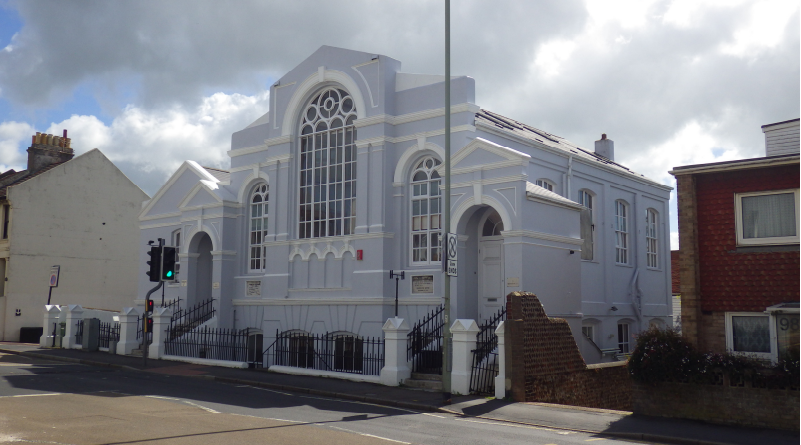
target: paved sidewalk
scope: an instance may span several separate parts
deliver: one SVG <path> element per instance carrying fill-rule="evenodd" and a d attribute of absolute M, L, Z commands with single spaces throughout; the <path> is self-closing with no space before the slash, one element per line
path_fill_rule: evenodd
<path fill-rule="evenodd" d="M 443 406 L 441 393 L 328 378 L 282 374 L 260 370 L 238 369 L 161 360 L 148 360 L 148 367 L 144 370 L 142 358 L 114 355 L 102 352 L 41 348 L 34 344 L 0 342 L 0 352 L 15 353 L 32 357 L 149 372 L 214 379 L 221 382 L 245 384 L 275 389 L 353 400 L 417 410 L 449 412 L 461 415 L 560 429 L 596 433 L 624 439 L 640 440 L 653 443 L 762 445 L 767 444 L 799 444 L 799 432 L 723 426 L 694 421 L 641 416 L 626 412 L 537 403 L 514 403 L 472 396 L 456 397 L 451 405 Z"/>

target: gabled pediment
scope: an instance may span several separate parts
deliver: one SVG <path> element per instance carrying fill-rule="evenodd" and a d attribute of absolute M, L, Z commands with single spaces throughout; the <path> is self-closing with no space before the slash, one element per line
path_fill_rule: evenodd
<path fill-rule="evenodd" d="M 144 220 L 156 218 L 162 215 L 180 212 L 179 208 L 190 192 L 199 186 L 205 188 L 208 192 L 217 195 L 210 190 L 218 188 L 219 180 L 194 161 L 185 161 L 170 178 L 144 206 L 139 216 L 139 220 Z"/>
<path fill-rule="evenodd" d="M 181 210 L 185 210 L 184 209 L 212 204 L 216 204 L 222 202 L 221 198 L 212 192 L 202 183 L 198 183 L 186 196 L 181 202 L 178 207 Z"/>
<path fill-rule="evenodd" d="M 487 169 L 500 168 L 515 165 L 527 165 L 531 157 L 527 154 L 495 143 L 482 138 L 476 138 L 456 153 L 452 158 L 451 167 L 454 171 L 458 170 L 480 168 L 485 170 Z"/>

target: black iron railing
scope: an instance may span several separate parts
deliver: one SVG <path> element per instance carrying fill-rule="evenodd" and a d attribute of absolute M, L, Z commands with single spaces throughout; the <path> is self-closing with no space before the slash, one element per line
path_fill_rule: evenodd
<path fill-rule="evenodd" d="M 440 306 L 421 320 L 417 322 L 407 336 L 407 360 L 412 362 L 412 372 L 431 374 L 442 374 L 442 348 L 444 321 L 444 306 Z"/>
<path fill-rule="evenodd" d="M 384 352 L 384 338 L 361 337 L 357 336 L 326 333 L 322 334 L 310 334 L 303 332 L 286 332 L 280 333 L 276 330 L 276 339 L 264 352 L 264 362 L 268 367 L 274 365 L 367 375 L 379 375 L 385 361 Z"/>
<path fill-rule="evenodd" d="M 172 314 L 167 339 L 173 339 L 179 337 L 192 330 L 198 326 L 209 320 L 214 316 L 215 312 L 213 305 L 214 299 L 209 299 L 200 302 L 190 308 L 177 310 Z"/>
<path fill-rule="evenodd" d="M 51 347 L 55 347 L 56 345 L 56 338 L 58 331 L 58 322 L 54 322 L 56 323 L 53 323 L 52 337 L 52 342 Z"/>
<path fill-rule="evenodd" d="M 239 330 L 215 328 L 203 327 L 187 332 L 179 337 L 169 338 L 165 341 L 165 353 L 169 355 L 230 361 L 247 361 L 247 354 L 248 338 L 250 334 L 250 329 Z"/>
<path fill-rule="evenodd" d="M 105 323 L 101 322 L 99 332 L 98 346 L 104 348 L 110 348 L 110 341 L 119 342 L 120 336 L 120 324 L 117 322 L 109 323 Z"/>
<path fill-rule="evenodd" d="M 494 394 L 494 380 L 498 373 L 498 338 L 495 331 L 499 324 L 506 319 L 506 308 L 504 307 L 491 317 L 480 324 L 477 338 L 476 349 L 473 350 L 473 364 L 471 372 L 470 391 L 473 394 Z"/>
<path fill-rule="evenodd" d="M 75 340 L 77 345 L 82 345 L 83 331 L 84 325 L 84 321 L 85 320 L 81 319 L 76 321 L 76 327 Z"/>
<path fill-rule="evenodd" d="M 169 301 L 166 302 L 162 304 L 162 307 L 166 308 L 170 308 L 173 312 L 180 310 L 180 298 L 176 298 L 176 299 Z"/>

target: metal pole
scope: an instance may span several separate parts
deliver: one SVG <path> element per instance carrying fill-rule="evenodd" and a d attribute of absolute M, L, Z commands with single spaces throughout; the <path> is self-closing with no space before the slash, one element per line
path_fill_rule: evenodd
<path fill-rule="evenodd" d="M 450 0 L 445 0 L 445 157 L 444 161 L 445 165 L 444 213 L 444 233 L 451 233 L 451 206 L 450 202 L 451 192 L 451 108 L 450 87 L 451 83 L 450 66 Z M 444 299 L 443 358 L 443 373 L 442 377 L 443 395 L 443 401 L 448 405 L 451 401 L 451 333 L 449 328 L 450 316 L 450 295 L 451 289 L 449 276 L 446 268 L 444 276 Z M 443 245 L 443 251 L 447 247 Z"/>
<path fill-rule="evenodd" d="M 398 297 L 399 281 L 400 277 L 398 276 L 395 277 L 396 282 L 396 286 L 395 305 L 395 318 L 399 317 L 398 316 Z"/>
<path fill-rule="evenodd" d="M 147 313 L 148 303 L 152 294 L 156 291 L 163 286 L 163 281 L 159 281 L 159 284 L 147 292 L 145 303 L 145 309 L 142 320 L 143 326 L 143 349 L 142 353 L 143 359 L 143 367 L 147 367 L 148 352 L 149 346 L 148 342 L 147 319 Z M 163 247 L 164 243 L 164 239 L 158 237 L 159 248 Z M 159 273 L 159 279 L 160 277 L 160 272 Z"/>
<path fill-rule="evenodd" d="M 50 305 L 51 301 L 52 291 L 53 287 L 51 286 L 50 285 L 48 299 L 47 305 Z"/>

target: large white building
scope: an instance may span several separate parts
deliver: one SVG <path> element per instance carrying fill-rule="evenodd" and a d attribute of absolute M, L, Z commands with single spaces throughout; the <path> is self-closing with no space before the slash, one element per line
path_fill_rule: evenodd
<path fill-rule="evenodd" d="M 166 299 L 182 298 L 182 306 L 213 298 L 219 327 L 263 328 L 266 344 L 276 331 L 327 332 L 380 337 L 383 322 L 394 315 L 395 283 L 387 277 L 390 270 L 407 271 L 400 286 L 399 315 L 412 323 L 443 302 L 440 252 L 444 131 L 444 76 L 403 73 L 400 62 L 385 56 L 324 46 L 270 87 L 271 111 L 233 135 L 228 171 L 206 168 L 188 160 L 141 210 L 139 296 L 152 286 L 145 273 L 146 242 L 161 237 L 179 247 L 180 273 L 177 281 L 167 286 Z M 509 291 L 524 290 L 537 293 L 549 315 L 567 319 L 588 362 L 601 361 L 600 348 L 628 349 L 631 336 L 651 323 L 672 324 L 668 213 L 669 188 L 615 163 L 613 142 L 605 137 L 595 143 L 595 151 L 583 149 L 562 138 L 485 110 L 475 104 L 475 80 L 465 76 L 452 78 L 452 225 L 459 238 L 459 273 L 452 286 L 452 310 L 455 317 L 483 320 L 501 308 Z"/>

